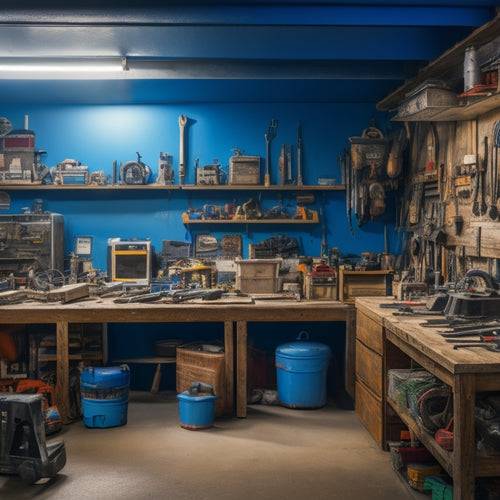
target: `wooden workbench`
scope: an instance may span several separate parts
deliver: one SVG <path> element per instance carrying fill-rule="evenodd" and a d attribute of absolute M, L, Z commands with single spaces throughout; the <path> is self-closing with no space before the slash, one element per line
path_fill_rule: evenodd
<path fill-rule="evenodd" d="M 107 323 L 220 322 L 224 324 L 225 362 L 228 390 L 228 400 L 231 405 L 236 407 L 236 416 L 247 417 L 247 322 L 345 322 L 349 316 L 354 318 L 354 308 L 336 301 L 257 300 L 250 304 L 231 304 L 214 301 L 204 301 L 200 303 L 158 304 L 148 303 L 116 304 L 110 299 L 97 299 L 66 304 L 33 302 L 26 302 L 19 304 L 0 306 L 0 324 L 20 324 L 55 323 L 57 331 L 57 381 L 55 396 L 63 421 L 68 423 L 69 407 L 69 375 L 68 324 L 73 323 Z M 233 394 L 237 397 L 235 405 Z"/>
<path fill-rule="evenodd" d="M 454 428 L 454 451 L 448 452 L 438 445 L 432 436 L 421 429 L 415 422 L 410 414 L 402 409 L 383 392 L 383 415 L 379 417 L 386 427 L 382 435 L 387 437 L 389 421 L 385 417 L 385 410 L 393 410 L 431 452 L 454 480 L 454 499 L 474 499 L 475 477 L 500 477 L 500 457 L 483 457 L 476 454 L 474 423 L 475 394 L 483 392 L 500 391 L 500 354 L 479 348 L 455 350 L 438 332 L 444 327 L 424 327 L 420 324 L 435 316 L 426 315 L 410 316 L 394 316 L 395 309 L 380 308 L 380 304 L 391 302 L 389 298 L 364 298 L 356 299 L 358 326 L 365 331 L 359 333 L 366 338 L 360 342 L 366 344 L 371 342 L 366 340 L 367 332 L 373 331 L 374 336 L 378 326 L 383 333 L 383 342 L 403 353 L 451 387 L 453 392 Z M 394 356 L 399 366 L 394 366 L 391 354 L 381 361 L 383 384 L 387 385 L 387 371 L 393 367 L 401 368 L 401 355 Z M 359 387 L 363 387 L 364 381 L 358 378 Z M 385 347 L 384 354 L 391 351 Z M 370 349 L 375 355 L 377 350 Z"/>

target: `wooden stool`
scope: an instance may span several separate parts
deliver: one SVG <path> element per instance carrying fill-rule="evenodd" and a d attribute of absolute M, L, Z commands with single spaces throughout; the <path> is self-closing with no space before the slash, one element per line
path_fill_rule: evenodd
<path fill-rule="evenodd" d="M 140 364 L 155 364 L 157 365 L 150 392 L 154 394 L 158 392 L 161 380 L 161 371 L 162 365 L 176 363 L 176 357 L 147 357 L 145 358 L 136 358 L 128 359 L 114 360 L 113 363 Z"/>

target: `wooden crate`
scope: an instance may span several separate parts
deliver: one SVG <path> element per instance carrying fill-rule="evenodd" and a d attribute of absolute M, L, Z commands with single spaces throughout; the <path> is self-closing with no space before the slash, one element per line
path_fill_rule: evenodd
<path fill-rule="evenodd" d="M 248 260 L 238 259 L 235 260 L 236 268 L 236 288 L 244 293 L 275 293 L 279 291 L 279 271 L 282 258 L 276 258 L 274 259 L 246 259 Z"/>
<path fill-rule="evenodd" d="M 231 411 L 228 404 L 227 386 L 225 370 L 225 353 L 213 353 L 196 350 L 195 344 L 186 344 L 188 345 L 178 347 L 176 353 L 176 389 L 179 394 L 188 390 L 193 382 L 200 382 L 212 385 L 217 399 L 215 405 L 215 416 L 223 415 Z"/>
<path fill-rule="evenodd" d="M 338 288 L 339 300 L 345 303 L 354 303 L 355 297 L 364 296 L 384 296 L 392 294 L 392 282 L 393 270 L 363 271 L 347 271 L 341 268 L 339 270 L 339 284 Z"/>

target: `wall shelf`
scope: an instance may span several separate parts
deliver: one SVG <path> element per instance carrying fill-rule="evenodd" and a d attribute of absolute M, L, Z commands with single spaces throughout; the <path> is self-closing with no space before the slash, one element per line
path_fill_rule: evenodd
<path fill-rule="evenodd" d="M 207 190 L 220 191 L 242 191 L 246 190 L 251 191 L 340 191 L 345 190 L 345 185 L 305 185 L 301 186 L 293 185 L 273 185 L 269 186 L 259 185 L 183 185 L 181 189 L 189 191 Z"/>
<path fill-rule="evenodd" d="M 485 96 L 473 96 L 463 99 L 460 105 L 435 110 L 432 112 L 425 110 L 406 117 L 395 116 L 392 120 L 404 122 L 421 121 L 445 121 L 443 122 L 473 120 L 478 116 L 497 108 L 500 107 L 500 93 L 492 93 L 491 95 Z"/>
<path fill-rule="evenodd" d="M 212 220 L 199 220 L 195 219 L 191 220 L 183 215 L 183 223 L 186 225 L 210 225 L 214 224 L 218 225 L 231 224 L 286 224 L 286 225 L 293 224 L 297 224 L 301 225 L 306 224 L 318 224 L 319 222 L 317 217 L 309 220 L 297 219 L 288 219 L 284 218 L 278 219 L 244 219 Z"/>
<path fill-rule="evenodd" d="M 30 184 L 4 184 L 0 183 L 0 190 L 6 191 L 31 190 L 54 190 L 58 191 L 71 190 L 100 190 L 104 191 L 109 190 L 161 190 L 174 191 L 178 190 L 189 191 L 341 191 L 345 190 L 345 185 L 307 185 L 302 186 L 292 185 L 274 185 L 270 186 L 258 185 L 163 185 L 156 184 L 136 185 L 103 185 L 105 186 L 73 184 L 75 185 L 52 185 Z"/>

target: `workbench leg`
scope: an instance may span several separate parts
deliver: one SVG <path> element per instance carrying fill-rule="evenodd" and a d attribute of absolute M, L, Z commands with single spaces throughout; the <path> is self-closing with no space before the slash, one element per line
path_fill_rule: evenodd
<path fill-rule="evenodd" d="M 455 375 L 455 384 L 453 401 L 454 407 L 454 423 L 453 421 L 454 435 L 453 468 L 453 498 L 459 500 L 474 500 L 475 476 L 475 459 L 476 453 L 474 421 L 475 392 L 474 375 Z"/>
<path fill-rule="evenodd" d="M 70 415 L 69 390 L 69 365 L 68 330 L 68 322 L 57 322 L 56 327 L 57 355 L 56 378 L 55 396 L 56 404 L 60 413 L 61 419 L 63 424 L 67 424 L 71 422 Z"/>
<path fill-rule="evenodd" d="M 231 414 L 234 410 L 234 327 L 233 322 L 227 320 L 224 324 L 224 338 L 225 364 L 226 386 L 227 409 L 231 411 Z"/>
<path fill-rule="evenodd" d="M 236 393 L 236 411 L 237 417 L 244 418 L 247 416 L 247 322 L 241 321 L 237 321 L 237 331 L 236 335 L 237 339 L 237 361 L 236 366 L 237 370 Z"/>
<path fill-rule="evenodd" d="M 345 358 L 345 386 L 347 394 L 354 400 L 355 398 L 355 388 L 356 376 L 355 372 L 356 354 L 356 309 L 353 307 L 346 312 L 346 335 Z"/>
<path fill-rule="evenodd" d="M 158 391 L 160 386 L 161 378 L 161 374 L 162 364 L 158 362 L 156 369 L 152 384 L 151 391 L 152 394 L 156 394 Z"/>

